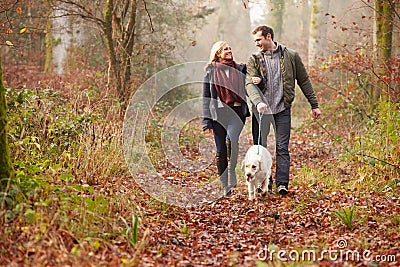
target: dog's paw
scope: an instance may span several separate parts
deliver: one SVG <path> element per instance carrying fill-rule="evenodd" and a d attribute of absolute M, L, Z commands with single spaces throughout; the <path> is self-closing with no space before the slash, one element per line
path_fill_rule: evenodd
<path fill-rule="evenodd" d="M 261 185 L 259 186 L 258 186 L 256 190 L 258 194 L 259 193 L 263 193 L 262 185 Z"/>

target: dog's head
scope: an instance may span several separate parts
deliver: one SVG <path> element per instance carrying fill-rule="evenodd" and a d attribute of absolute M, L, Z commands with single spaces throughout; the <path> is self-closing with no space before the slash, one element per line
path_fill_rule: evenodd
<path fill-rule="evenodd" d="M 261 166 L 260 157 L 256 156 L 258 157 L 251 157 L 247 159 L 243 162 L 244 166 L 244 170 L 246 179 L 249 183 L 252 180 L 259 171 Z"/>

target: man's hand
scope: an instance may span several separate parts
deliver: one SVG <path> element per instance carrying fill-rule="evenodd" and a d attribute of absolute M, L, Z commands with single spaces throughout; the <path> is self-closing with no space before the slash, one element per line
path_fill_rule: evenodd
<path fill-rule="evenodd" d="M 314 108 L 316 109 L 312 109 L 312 115 L 313 119 L 317 119 L 321 114 L 321 112 L 319 108 Z"/>
<path fill-rule="evenodd" d="M 268 106 L 264 103 L 262 102 L 257 105 L 257 110 L 259 113 L 263 113 L 268 111 Z"/>

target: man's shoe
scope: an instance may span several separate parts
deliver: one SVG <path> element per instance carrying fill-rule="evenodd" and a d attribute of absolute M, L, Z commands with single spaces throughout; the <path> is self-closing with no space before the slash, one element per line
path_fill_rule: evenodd
<path fill-rule="evenodd" d="M 282 196 L 284 196 L 288 194 L 288 190 L 287 186 L 283 185 L 279 185 L 277 188 L 277 192 Z"/>

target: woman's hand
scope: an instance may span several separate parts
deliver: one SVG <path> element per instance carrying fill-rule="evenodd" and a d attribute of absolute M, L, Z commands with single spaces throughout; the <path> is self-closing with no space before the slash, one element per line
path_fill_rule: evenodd
<path fill-rule="evenodd" d="M 203 131 L 208 134 L 212 134 L 213 133 L 212 129 L 208 128 Z"/>
<path fill-rule="evenodd" d="M 255 83 L 256 85 L 260 83 L 261 82 L 261 78 L 259 77 L 251 77 L 251 79 L 254 85 Z"/>

